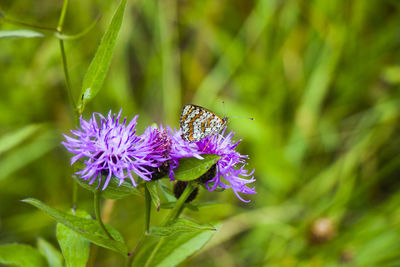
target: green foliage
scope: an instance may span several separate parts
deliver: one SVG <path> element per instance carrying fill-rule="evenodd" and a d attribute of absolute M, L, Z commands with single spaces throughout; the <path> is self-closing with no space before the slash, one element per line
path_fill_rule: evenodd
<path fill-rule="evenodd" d="M 179 233 L 166 237 L 161 238 L 157 245 L 151 242 L 150 242 L 136 258 L 132 266 L 175 266 L 202 248 L 210 239 L 214 235 L 216 231 L 196 231 L 197 232 Z M 217 225 L 215 230 L 219 229 L 220 225 Z"/>
<path fill-rule="evenodd" d="M 135 186 L 134 188 L 131 184 L 124 180 L 120 185 L 120 181 L 117 177 L 112 177 L 108 185 L 105 190 L 102 190 L 102 187 L 105 182 L 104 178 L 99 186 L 97 182 L 97 184 L 89 184 L 90 180 L 85 181 L 73 175 L 74 180 L 81 186 L 86 189 L 93 192 L 99 191 L 101 196 L 104 198 L 113 199 L 120 199 L 132 195 L 143 195 Z"/>
<path fill-rule="evenodd" d="M 57 223 L 56 232 L 58 241 L 67 266 L 68 267 L 85 267 L 89 257 L 90 248 L 90 244 L 89 240 L 85 238 L 81 235 L 61 223 Z M 76 216 L 82 218 L 91 219 L 90 215 L 86 211 L 80 210 L 75 211 Z"/>
<path fill-rule="evenodd" d="M 202 225 L 187 219 L 181 218 L 174 221 L 170 224 L 165 226 L 155 226 L 151 227 L 150 232 L 149 234 L 153 236 L 158 236 L 160 237 L 165 236 L 169 236 L 177 233 L 184 232 L 189 232 L 202 231 L 211 230 L 216 231 L 216 229 L 210 225 Z"/>
<path fill-rule="evenodd" d="M 110 24 L 105 33 L 102 39 L 95 55 L 91 63 L 83 80 L 82 89 L 78 108 L 82 114 L 85 105 L 95 97 L 100 90 L 105 78 L 108 71 L 114 49 L 119 31 L 121 27 L 122 22 L 126 4 L 126 0 L 121 0 L 120 4 L 113 17 Z"/>
<path fill-rule="evenodd" d="M 46 259 L 47 260 L 48 266 L 55 267 L 62 267 L 63 265 L 63 259 L 61 253 L 55 248 L 47 241 L 42 238 L 39 238 L 37 244 L 38 248 L 40 252 Z"/>
<path fill-rule="evenodd" d="M 38 267 L 45 266 L 45 261 L 43 257 L 38 250 L 32 247 L 27 245 L 17 244 L 9 244 L 5 245 L 0 245 L 0 263 L 9 265 L 13 266 L 24 267 Z"/>
<path fill-rule="evenodd" d="M 155 181 L 149 181 L 151 182 L 146 182 L 145 185 L 150 195 L 152 204 L 154 205 L 157 210 L 160 208 L 161 202 L 159 194 L 157 188 L 157 182 Z"/>
<path fill-rule="evenodd" d="M 32 205 L 38 208 L 44 212 L 58 222 L 62 224 L 72 230 L 73 230 L 97 245 L 110 249 L 123 255 L 127 255 L 127 248 L 124 242 L 122 237 L 118 231 L 112 227 L 108 225 L 105 226 L 109 232 L 114 239 L 108 238 L 103 231 L 97 221 L 91 219 L 83 218 L 71 215 L 68 214 L 50 207 L 38 200 L 30 198 L 23 201 Z"/>
<path fill-rule="evenodd" d="M 184 158 L 180 159 L 178 168 L 176 168 L 174 172 L 176 180 L 185 181 L 190 181 L 194 180 L 198 178 L 210 169 L 221 157 L 217 155 L 211 154 L 205 154 L 207 155 L 202 155 L 203 159 L 202 160 L 195 158 Z"/>
<path fill-rule="evenodd" d="M 342 266 L 398 266 L 399 260 L 400 154 L 399 118 L 400 110 L 400 51 L 399 46 L 400 4 L 394 0 L 368 1 L 363 0 L 345 1 L 212 0 L 200 1 L 129 1 L 126 6 L 115 1 L 69 1 L 62 33 L 42 29 L 54 27 L 60 18 L 61 2 L 14 0 L 1 3 L 1 33 L 23 33 L 29 23 L 38 26 L 30 29 L 46 37 L 42 38 L 1 38 L 0 55 L 0 180 L 2 243 L 19 243 L 34 244 L 38 235 L 44 236 L 55 248 L 54 223 L 40 212 L 21 204 L 18 200 L 34 196 L 53 206 L 71 206 L 74 181 L 71 177 L 70 155 L 60 144 L 63 135 L 75 128 L 73 111 L 67 97 L 58 38 L 64 40 L 73 97 L 86 104 L 83 118 L 88 118 L 92 112 L 121 111 L 129 119 L 139 113 L 138 134 L 153 121 L 178 128 L 180 109 L 185 103 L 197 104 L 229 117 L 240 116 L 255 117 L 254 121 L 230 117 L 227 131 L 235 131 L 235 140 L 243 140 L 236 148 L 240 153 L 249 155 L 248 170 L 255 169 L 257 195 L 243 197 L 252 201 L 248 204 L 240 203 L 232 191 L 210 192 L 201 188 L 196 201 L 184 204 L 184 216 L 205 223 L 223 220 L 223 226 L 216 231 L 189 232 L 163 237 L 159 253 L 155 252 L 149 265 L 211 266 Z M 120 232 L 131 250 L 143 233 L 144 201 L 124 185 L 111 195 L 117 202 L 107 199 L 102 212 Z M 47 261 L 36 248 L 13 244 L 0 247 L 1 260 L 20 260 L 20 266 L 45 265 Z M 154 206 L 160 206 L 160 211 L 152 210 L 151 225 L 162 225 L 162 217 L 177 205 L 168 179 L 162 179 L 153 193 Z M 79 240 L 85 249 L 81 259 L 72 260 L 74 251 L 67 253 L 58 237 L 67 264 L 81 266 L 86 262 L 89 243 L 80 232 L 59 224 L 67 233 L 66 240 Z M 143 266 L 161 238 L 148 236 L 138 250 L 133 265 Z M 95 265 L 121 266 L 121 255 L 100 248 Z M 80 188 L 77 194 L 77 208 L 90 210 L 92 193 Z M 330 232 L 321 233 L 316 230 L 320 218 L 329 222 Z M 211 241 L 199 251 L 202 245 L 183 241 L 200 239 L 204 242 Z M 95 227 L 102 240 L 107 240 L 100 227 Z M 58 211 L 62 220 L 72 215 Z M 221 203 L 217 205 L 200 205 L 209 201 Z M 97 225 L 96 221 L 86 218 L 91 225 Z"/>

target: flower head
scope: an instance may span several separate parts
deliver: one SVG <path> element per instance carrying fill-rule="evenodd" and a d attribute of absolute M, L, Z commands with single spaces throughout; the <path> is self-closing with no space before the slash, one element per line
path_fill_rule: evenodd
<path fill-rule="evenodd" d="M 138 116 L 136 116 L 126 125 L 126 117 L 120 124 L 121 110 L 117 115 L 110 112 L 109 112 L 107 118 L 98 113 L 93 113 L 92 117 L 88 122 L 80 118 L 80 129 L 70 131 L 75 137 L 64 136 L 67 141 L 62 143 L 68 151 L 76 155 L 71 158 L 71 165 L 81 159 L 86 166 L 85 168 L 75 173 L 85 180 L 91 179 L 89 184 L 92 184 L 98 177 L 100 186 L 102 174 L 107 175 L 105 182 L 102 189 L 105 189 L 113 176 L 120 178 L 120 185 L 128 176 L 135 187 L 136 183 L 131 173 L 135 173 L 144 180 L 151 180 L 151 172 L 149 168 L 158 166 L 158 161 L 162 156 L 154 152 L 157 142 L 152 143 L 135 135 L 135 128 Z"/>
<path fill-rule="evenodd" d="M 170 165 L 170 154 L 172 143 L 172 141 L 166 129 L 164 129 L 162 125 L 158 126 L 151 126 L 147 127 L 144 133 L 140 137 L 143 141 L 153 148 L 153 151 L 147 156 L 156 162 L 158 166 L 148 167 L 147 169 L 152 172 L 152 181 L 163 177 L 168 174 L 169 169 Z"/>
<path fill-rule="evenodd" d="M 196 157 L 201 158 L 200 154 L 215 154 L 221 156 L 215 166 L 210 169 L 206 176 L 206 181 L 204 181 L 209 191 L 213 191 L 219 187 L 226 189 L 231 188 L 239 199 L 245 202 L 249 202 L 241 197 L 238 193 L 251 194 L 256 194 L 254 187 L 250 188 L 246 185 L 255 181 L 253 176 L 254 170 L 250 172 L 245 169 L 246 164 L 245 160 L 249 157 L 246 155 L 242 155 L 238 152 L 235 149 L 241 140 L 234 142 L 232 139 L 235 133 L 231 132 L 224 136 L 226 128 L 220 134 L 209 136 L 195 143 L 189 143 L 184 141 L 180 136 L 180 131 L 178 131 L 173 135 L 176 153 L 171 153 L 171 157 L 177 162 L 176 165 L 179 164 L 178 159 L 184 157 Z M 243 177 L 251 177 L 248 179 Z"/>

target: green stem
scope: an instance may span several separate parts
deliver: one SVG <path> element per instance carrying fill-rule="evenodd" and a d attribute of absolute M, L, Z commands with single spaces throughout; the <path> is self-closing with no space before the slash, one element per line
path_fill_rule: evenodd
<path fill-rule="evenodd" d="M 77 182 L 74 180 L 73 179 L 73 184 L 72 201 L 72 209 L 75 211 L 77 207 L 77 200 L 78 186 Z"/>
<path fill-rule="evenodd" d="M 145 187 L 145 230 L 147 235 L 149 232 L 150 225 L 151 207 L 151 196 L 149 191 L 147 187 L 147 185 L 143 186 Z"/>
<path fill-rule="evenodd" d="M 23 22 L 18 21 L 5 17 L 1 18 L 0 19 L 3 20 L 3 21 L 11 24 L 24 26 L 36 29 L 51 31 L 58 31 L 56 30 L 58 29 L 54 28 L 43 26 L 34 25 Z"/>
<path fill-rule="evenodd" d="M 68 4 L 68 0 L 64 0 L 58 24 L 57 29 L 58 32 L 62 32 L 63 26 L 64 21 L 67 9 Z"/>
<path fill-rule="evenodd" d="M 137 243 L 134 249 L 129 255 L 129 257 L 126 266 L 131 266 L 134 259 L 136 255 L 136 251 L 140 248 L 141 245 L 148 236 L 149 232 L 150 225 L 151 207 L 151 196 L 149 191 L 147 187 L 147 182 L 144 187 L 145 189 L 145 196 L 144 194 L 145 200 L 145 232 Z"/>
<path fill-rule="evenodd" d="M 59 39 L 59 43 L 62 57 L 63 70 L 66 84 L 67 89 L 68 97 L 75 111 L 77 110 L 76 104 L 73 97 L 72 92 L 70 77 L 69 75 L 68 68 L 67 60 L 65 51 L 64 42 L 63 40 Z"/>
<path fill-rule="evenodd" d="M 176 205 L 175 206 L 167 216 L 165 220 L 164 226 L 168 225 L 170 223 L 174 220 L 180 215 L 183 210 L 185 202 L 195 188 L 192 183 L 193 182 L 188 182 L 188 183 L 184 191 L 176 203 Z"/>
<path fill-rule="evenodd" d="M 189 182 L 186 187 L 184 191 L 178 200 L 175 206 L 167 216 L 163 225 L 165 226 L 169 224 L 176 219 L 177 219 L 183 210 L 184 209 L 184 205 L 187 199 L 193 191 L 195 188 L 195 186 L 193 186 L 192 182 Z M 152 252 L 150 256 L 147 260 L 145 266 L 145 267 L 150 266 L 151 263 L 154 257 L 165 241 L 165 237 L 162 237 Z"/>
<path fill-rule="evenodd" d="M 100 211 L 100 193 L 97 189 L 94 194 L 94 206 L 96 219 L 100 225 L 104 232 L 110 239 L 114 239 L 107 230 L 105 226 L 102 221 Z"/>
<path fill-rule="evenodd" d="M 136 252 L 141 246 L 143 244 L 147 237 L 147 235 L 143 234 L 142 235 L 136 245 L 133 251 L 132 252 L 128 254 L 128 259 L 126 265 L 126 267 L 131 267 L 132 264 L 135 257 L 137 253 Z"/>

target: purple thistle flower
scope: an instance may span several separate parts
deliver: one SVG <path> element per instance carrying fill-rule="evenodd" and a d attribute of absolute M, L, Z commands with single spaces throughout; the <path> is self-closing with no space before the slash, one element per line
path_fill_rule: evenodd
<path fill-rule="evenodd" d="M 75 138 L 64 135 L 67 141 L 62 143 L 68 151 L 76 155 L 71 158 L 71 165 L 82 158 L 85 168 L 75 173 L 85 180 L 91 179 L 89 183 L 92 184 L 98 177 L 100 186 L 102 174 L 108 174 L 102 190 L 105 189 L 113 176 L 120 178 L 120 185 L 128 176 L 135 187 L 136 183 L 132 175 L 132 171 L 144 180 L 151 180 L 151 172 L 148 168 L 157 167 L 159 163 L 158 161 L 162 156 L 153 152 L 158 143 L 155 142 L 151 143 L 135 135 L 135 128 L 138 116 L 135 116 L 126 126 L 126 117 L 120 124 L 121 111 L 116 115 L 112 115 L 111 110 L 106 118 L 98 113 L 93 113 L 92 117 L 88 122 L 80 118 L 80 125 L 81 129 L 71 131 Z"/>
<path fill-rule="evenodd" d="M 179 158 L 186 157 L 194 157 L 201 158 L 200 154 L 214 154 L 222 156 L 221 157 L 214 168 L 213 166 L 207 174 L 211 174 L 212 177 L 208 177 L 205 182 L 209 191 L 214 191 L 218 186 L 224 188 L 224 189 L 231 188 L 239 199 L 244 202 L 249 202 L 241 197 L 238 193 L 251 194 L 256 194 L 254 187 L 250 188 L 245 185 L 255 182 L 255 178 L 253 177 L 254 169 L 250 172 L 244 168 L 248 164 L 244 161 L 249 157 L 246 155 L 242 155 L 234 150 L 241 141 L 241 139 L 235 143 L 232 139 L 235 133 L 231 132 L 225 136 L 224 135 L 226 128 L 219 134 L 210 136 L 194 143 L 185 142 L 181 137 L 181 131 L 171 132 L 173 136 L 175 151 L 171 148 L 171 156 L 175 163 L 174 169 L 179 163 Z M 249 180 L 242 177 L 251 177 Z"/>
<path fill-rule="evenodd" d="M 152 176 L 152 180 L 156 180 L 163 177 L 167 174 L 170 167 L 170 154 L 172 143 L 172 141 L 166 129 L 165 130 L 161 124 L 159 127 L 155 126 L 151 126 L 147 127 L 145 131 L 140 138 L 150 146 L 153 147 L 153 151 L 147 156 L 157 162 L 157 166 L 146 169 L 153 172 Z"/>

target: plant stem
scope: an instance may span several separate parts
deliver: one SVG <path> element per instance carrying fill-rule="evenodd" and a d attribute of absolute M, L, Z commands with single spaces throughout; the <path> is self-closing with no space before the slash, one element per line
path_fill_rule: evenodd
<path fill-rule="evenodd" d="M 67 9 L 68 4 L 68 0 L 64 0 L 58 24 L 57 29 L 58 32 L 62 32 L 63 26 L 64 21 Z"/>
<path fill-rule="evenodd" d="M 60 39 L 59 40 L 59 44 L 62 58 L 63 70 L 67 89 L 67 93 L 71 104 L 73 107 L 75 116 L 77 117 L 76 110 L 77 112 L 76 104 L 73 97 L 71 83 L 69 74 L 67 61 L 64 44 L 64 40 Z M 58 24 L 57 28 L 57 32 L 61 34 L 63 29 L 63 25 L 65 18 L 66 13 L 68 4 L 68 0 L 64 0 Z M 76 120 L 75 118 L 75 122 L 77 122 Z"/>
<path fill-rule="evenodd" d="M 114 239 L 107 230 L 105 226 L 102 221 L 100 211 L 100 193 L 97 189 L 94 194 L 94 206 L 96 219 L 100 225 L 104 232 L 110 239 Z"/>
<path fill-rule="evenodd" d="M 57 30 L 58 29 L 44 26 L 34 25 L 23 22 L 18 21 L 5 17 L 1 18 L 0 19 L 1 20 L 3 20 L 5 22 L 16 25 L 26 26 L 31 28 L 43 30 L 52 31 L 56 32 Z"/>
<path fill-rule="evenodd" d="M 176 203 L 176 205 L 175 206 L 167 216 L 165 220 L 164 226 L 168 225 L 170 223 L 174 220 L 179 217 L 179 216 L 183 210 L 185 202 L 195 188 L 192 183 L 193 182 L 188 182 L 188 183 L 184 191 Z"/>
<path fill-rule="evenodd" d="M 147 185 L 144 186 L 145 190 L 145 231 L 147 235 L 149 232 L 150 225 L 151 207 L 151 198 L 150 193 L 147 187 Z"/>
<path fill-rule="evenodd" d="M 73 179 L 73 184 L 72 201 L 72 208 L 74 212 L 75 212 L 75 211 L 77 207 L 77 200 L 78 186 L 77 182 L 74 180 Z"/>
<path fill-rule="evenodd" d="M 184 206 L 185 202 L 195 188 L 196 187 L 192 185 L 193 182 L 188 182 L 188 183 L 184 191 L 176 203 L 175 207 L 173 208 L 166 218 L 165 221 L 163 225 L 165 226 L 169 224 L 179 217 L 184 208 Z M 151 265 L 151 262 L 158 251 L 162 245 L 165 241 L 165 237 L 162 237 L 152 252 L 150 256 L 147 260 L 145 266 L 146 267 Z"/>
<path fill-rule="evenodd" d="M 164 223 L 162 224 L 165 226 L 172 222 L 174 220 L 179 217 L 179 216 L 182 212 L 183 211 L 185 202 L 195 188 L 195 187 L 192 182 L 188 182 L 188 183 L 184 191 L 176 203 L 175 207 L 170 211 L 166 218 Z M 146 262 L 145 266 L 150 266 L 151 262 L 159 249 L 165 241 L 165 237 L 162 237 L 159 241 L 149 257 Z M 131 254 L 129 260 L 128 258 L 127 266 L 130 266 L 132 263 L 136 254 L 136 252 L 142 243 L 144 243 L 148 235 L 143 236 L 143 240 L 141 239 L 136 246 L 134 250 Z M 146 196 L 146 190 L 145 192 L 145 198 Z M 149 197 L 149 198 L 151 202 L 150 195 Z M 147 227 L 146 225 L 146 229 L 147 231 Z"/>

